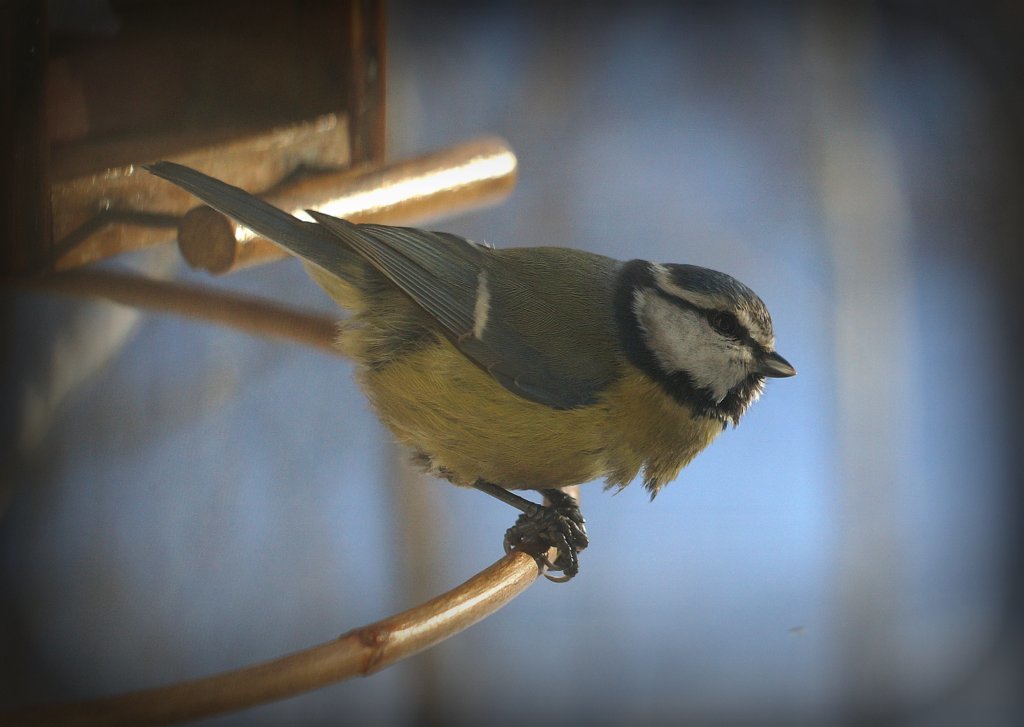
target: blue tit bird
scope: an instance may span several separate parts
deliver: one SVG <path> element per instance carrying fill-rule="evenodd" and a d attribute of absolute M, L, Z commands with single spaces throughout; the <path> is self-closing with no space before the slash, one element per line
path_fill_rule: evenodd
<path fill-rule="evenodd" d="M 691 265 L 619 260 L 580 250 L 555 247 L 491 248 L 445 232 L 351 222 L 309 210 L 313 222 L 301 220 L 244 191 L 189 168 L 160 161 L 146 168 L 302 259 L 309 274 L 350 315 L 341 325 L 337 346 L 355 362 L 357 378 L 380 419 L 426 470 L 457 485 L 476 487 L 524 511 L 506 535 L 506 548 L 526 550 L 568 580 L 578 571 L 578 552 L 588 545 L 584 522 L 574 499 L 559 488 L 603 478 L 608 487 L 624 487 L 639 474 L 652 497 L 731 422 L 735 425 L 762 391 L 766 377 L 789 377 L 796 370 L 776 352 L 772 322 L 764 302 L 749 288 L 725 273 Z M 551 504 L 542 507 L 510 491 L 524 489 L 540 490 Z M 558 551 L 552 563 L 543 556 L 552 546 Z"/>

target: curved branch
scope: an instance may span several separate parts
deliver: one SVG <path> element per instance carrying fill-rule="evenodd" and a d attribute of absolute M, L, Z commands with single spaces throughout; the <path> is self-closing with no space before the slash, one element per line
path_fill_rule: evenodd
<path fill-rule="evenodd" d="M 330 642 L 256 665 L 192 681 L 83 702 L 35 708 L 0 716 L 3 724 L 68 726 L 162 724 L 208 717 L 285 698 L 357 676 L 366 676 L 449 638 L 500 609 L 532 584 L 541 573 L 539 562 L 525 552 L 512 552 L 458 587 L 415 608 L 349 632 Z M 202 319 L 259 334 L 277 336 L 338 353 L 333 344 L 335 323 L 323 317 L 287 310 L 263 300 L 215 292 L 208 289 L 104 271 L 71 271 L 33 281 L 32 287 L 58 293 L 101 297 L 120 303 Z M 564 489 L 579 500 L 578 486 Z"/>
<path fill-rule="evenodd" d="M 207 717 L 296 695 L 352 677 L 369 675 L 460 632 L 501 608 L 533 583 L 541 572 L 535 559 L 522 552 L 513 552 L 452 590 L 414 608 L 351 631 L 330 642 L 263 663 L 201 679 L 91 701 L 44 707 L 9 715 L 12 724 L 83 726 L 88 725 L 161 724 Z"/>

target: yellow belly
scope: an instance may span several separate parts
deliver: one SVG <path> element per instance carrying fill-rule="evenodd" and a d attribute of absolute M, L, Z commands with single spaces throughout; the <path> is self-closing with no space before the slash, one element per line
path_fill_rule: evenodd
<path fill-rule="evenodd" d="M 598 404 L 573 410 L 555 410 L 513 395 L 471 362 L 443 338 L 436 343 L 402 355 L 384 367 L 360 369 L 359 380 L 382 420 L 401 442 L 428 457 L 434 471 L 461 485 L 481 479 L 512 489 L 535 489 L 566 486 L 604 477 L 609 486 L 626 486 L 643 468 L 645 484 L 654 494 L 721 431 L 722 423 L 702 417 L 694 418 L 689 410 L 677 404 L 639 370 L 623 362 L 623 376 L 605 392 Z"/>

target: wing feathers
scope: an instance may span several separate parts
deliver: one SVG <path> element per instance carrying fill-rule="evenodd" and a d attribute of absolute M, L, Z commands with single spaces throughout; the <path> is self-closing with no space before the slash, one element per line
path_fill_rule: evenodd
<path fill-rule="evenodd" d="M 474 310 L 479 262 L 459 253 L 458 247 L 468 247 L 469 243 L 458 238 L 460 245 L 453 244 L 427 231 L 376 225 L 358 225 L 314 211 L 308 211 L 311 216 L 371 263 L 435 317 L 456 338 L 473 330 Z"/>
<path fill-rule="evenodd" d="M 505 388 L 526 399 L 559 409 L 592 404 L 612 373 L 599 366 L 597 373 L 574 363 L 577 352 L 563 340 L 538 352 L 537 332 L 551 329 L 552 315 L 559 315 L 557 306 L 552 306 L 543 286 L 526 285 L 518 277 L 563 261 L 551 257 L 551 249 L 537 248 L 528 266 L 452 234 L 373 224 L 357 224 L 309 210 L 316 223 L 305 222 L 244 191 L 189 168 L 169 162 L 158 162 L 145 168 L 190 192 L 207 204 L 332 275 L 349 282 L 372 267 L 409 296 L 443 328 L 454 345 Z M 478 289 L 484 273 L 493 277 L 486 301 L 478 306 Z M 474 335 L 475 318 L 480 310 L 485 311 L 485 320 Z M 521 328 L 538 323 L 531 336 L 524 336 Z M 573 329 L 558 333 L 563 338 L 573 338 Z M 575 284 L 587 284 L 589 277 Z M 576 263 L 569 264 L 579 274 Z"/>

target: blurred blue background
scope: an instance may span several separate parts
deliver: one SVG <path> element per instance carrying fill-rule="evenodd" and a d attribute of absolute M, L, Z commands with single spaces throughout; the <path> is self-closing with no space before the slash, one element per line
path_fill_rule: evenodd
<path fill-rule="evenodd" d="M 773 311 L 779 351 L 798 368 L 797 378 L 770 381 L 762 399 L 652 503 L 638 485 L 612 496 L 595 483 L 582 489 L 591 542 L 579 577 L 565 586 L 539 582 L 498 614 L 429 652 L 375 675 L 211 722 L 215 724 L 352 723 L 822 723 L 880 718 L 923 724 L 1015 724 L 1022 708 L 1018 601 L 1017 374 L 1009 366 L 1015 317 L 1007 290 L 1019 277 L 1019 85 L 1003 61 L 1020 11 L 961 14 L 913 3 L 828 9 L 785 4 L 581 5 L 424 8 L 401 0 L 389 6 L 388 121 L 390 158 L 412 156 L 489 132 L 505 137 L 519 156 L 519 187 L 502 206 L 434 225 L 497 246 L 557 244 L 628 258 L 699 264 L 729 272 L 755 289 Z M 91 697 L 206 675 L 313 645 L 450 588 L 497 559 L 512 510 L 435 480 L 395 485 L 400 459 L 341 359 L 183 319 L 44 295 L 20 294 L 5 300 L 13 353 L 4 386 L 14 424 L 7 432 L 0 551 L 3 705 Z M 327 312 L 332 304 L 291 260 L 237 273 L 216 284 Z M 119 262 L 158 275 L 210 283 L 161 249 Z M 426 542 L 402 534 L 408 521 L 430 524 Z"/>

